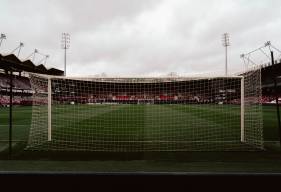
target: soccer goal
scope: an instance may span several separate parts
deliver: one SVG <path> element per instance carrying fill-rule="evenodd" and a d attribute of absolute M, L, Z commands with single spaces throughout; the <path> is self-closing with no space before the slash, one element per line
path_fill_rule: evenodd
<path fill-rule="evenodd" d="M 263 149 L 261 93 L 261 87 L 260 70 L 255 70 L 239 76 L 217 77 L 181 77 L 159 78 L 76 78 L 38 75 L 39 74 L 30 74 L 31 84 L 34 91 L 33 100 L 32 122 L 27 149 L 32 150 L 88 151 L 123 152 L 168 151 L 234 151 L 259 150 Z"/>

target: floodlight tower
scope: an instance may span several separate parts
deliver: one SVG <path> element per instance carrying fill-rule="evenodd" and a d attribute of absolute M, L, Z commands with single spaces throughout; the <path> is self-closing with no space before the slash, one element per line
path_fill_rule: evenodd
<path fill-rule="evenodd" d="M 34 49 L 34 51 L 24 60 L 30 59 L 32 56 L 32 62 L 36 61 L 35 60 L 36 53 L 37 54 L 40 52 L 36 49 Z"/>
<path fill-rule="evenodd" d="M 229 34 L 228 33 L 224 33 L 222 39 L 222 43 L 225 48 L 225 76 L 229 75 L 228 74 L 228 65 L 227 67 L 228 61 L 228 46 L 230 46 Z"/>
<path fill-rule="evenodd" d="M 50 56 L 49 55 L 45 55 L 44 65 L 46 65 L 47 60 Z"/>
<path fill-rule="evenodd" d="M 6 35 L 5 34 L 1 34 L 0 39 L 0 48 L 1 46 L 2 42 L 5 38 L 6 40 Z"/>
<path fill-rule="evenodd" d="M 45 58 L 42 58 L 39 62 L 38 60 L 38 64 L 40 64 L 44 63 L 44 66 L 46 64 L 47 60 L 50 56 L 48 55 L 44 55 L 46 54 L 38 53 L 44 57 Z"/>
<path fill-rule="evenodd" d="M 17 57 L 19 57 L 20 52 L 22 48 L 23 46 L 24 48 L 24 43 L 20 42 L 19 46 L 12 51 L 11 53 L 13 53 L 17 50 L 18 50 Z"/>
<path fill-rule="evenodd" d="M 64 76 L 66 76 L 66 51 L 70 46 L 70 35 L 67 33 L 62 33 L 61 48 L 64 49 Z"/>

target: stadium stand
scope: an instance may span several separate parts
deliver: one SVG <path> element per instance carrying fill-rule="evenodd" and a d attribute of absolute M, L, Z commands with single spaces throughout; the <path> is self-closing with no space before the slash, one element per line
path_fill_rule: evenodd
<path fill-rule="evenodd" d="M 262 85 L 262 103 L 265 104 L 276 104 L 275 97 L 276 99 L 276 93 L 279 98 L 280 99 L 277 99 L 281 101 L 281 82 L 280 78 L 277 78 L 277 93 L 275 92 L 274 83 L 274 77 L 281 77 L 281 60 L 276 60 L 274 65 L 267 64 L 262 66 L 261 73 L 262 73 L 261 77 Z"/>
<path fill-rule="evenodd" d="M 10 78 L 9 71 L 13 71 L 12 80 L 12 92 L 13 96 L 12 103 L 14 105 L 32 105 L 32 90 L 29 77 L 24 72 L 29 72 L 45 74 L 54 75 L 63 75 L 64 72 L 60 70 L 54 68 L 48 69 L 43 65 L 41 64 L 37 66 L 30 61 L 31 60 L 22 61 L 13 54 L 5 55 L 0 54 L 0 106 L 10 106 L 10 97 L 9 99 L 10 91 Z"/>
<path fill-rule="evenodd" d="M 200 95 L 192 93 L 180 93 L 172 95 L 168 95 L 167 93 L 161 92 L 161 88 L 157 88 L 156 90 L 145 95 L 138 94 L 137 88 L 132 90 L 124 90 L 124 93 L 116 92 L 109 94 L 105 91 L 103 94 L 100 90 L 98 95 L 94 94 L 89 95 L 85 94 L 75 95 L 71 95 L 67 94 L 63 96 L 60 93 L 60 97 L 55 99 L 59 102 L 88 103 L 104 103 L 108 102 L 119 103 L 134 103 L 145 102 L 149 103 L 153 100 L 154 103 L 158 104 L 170 102 L 171 103 L 185 102 L 194 103 L 210 103 L 215 102 L 215 98 L 209 98 L 205 95 Z M 23 75 L 23 71 L 33 72 L 47 74 L 58 75 L 62 75 L 64 71 L 52 68 L 48 70 L 43 64 L 36 66 L 29 60 L 21 62 L 14 54 L 4 56 L 0 54 L 0 69 L 4 69 L 0 73 L 0 105 L 5 106 L 9 105 L 9 81 L 8 68 L 11 64 L 15 71 L 17 71 L 18 75 L 13 75 L 13 104 L 18 105 L 32 105 L 32 90 L 29 78 Z M 270 63 L 262 65 L 261 73 L 262 89 L 262 97 L 261 102 L 264 104 L 275 104 L 275 93 L 273 79 L 274 76 L 281 76 L 281 60 L 275 61 L 275 65 L 270 65 Z M 277 87 L 281 102 L 281 81 L 278 79 Z M 239 104 L 241 100 L 234 98 L 228 102 L 234 104 Z M 106 83 L 101 83 L 96 85 L 98 87 L 107 86 Z M 114 85 L 118 87 L 118 82 Z M 143 90 L 143 87 L 139 88 Z"/>

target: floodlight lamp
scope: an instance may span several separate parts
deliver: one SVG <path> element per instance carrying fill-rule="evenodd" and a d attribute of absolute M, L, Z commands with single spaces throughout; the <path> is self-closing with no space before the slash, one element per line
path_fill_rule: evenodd
<path fill-rule="evenodd" d="M 269 42 L 268 40 L 265 44 L 265 46 L 270 46 L 271 44 L 270 40 Z"/>
<path fill-rule="evenodd" d="M 229 34 L 228 33 L 224 33 L 222 37 L 222 42 L 224 47 L 230 46 Z"/>
<path fill-rule="evenodd" d="M 1 39 L 6 39 L 6 35 L 5 34 L 1 34 L 1 38 L 0 36 Z"/>

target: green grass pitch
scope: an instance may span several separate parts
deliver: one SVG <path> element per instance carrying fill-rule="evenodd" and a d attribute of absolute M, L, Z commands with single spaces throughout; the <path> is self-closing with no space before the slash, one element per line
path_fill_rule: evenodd
<path fill-rule="evenodd" d="M 72 105 L 61 106 L 53 107 L 52 118 L 52 122 L 54 138 L 61 139 L 64 133 L 68 133 L 69 140 L 98 140 L 111 141 L 115 138 L 123 141 L 162 140 L 167 141 L 180 140 L 184 141 L 188 138 L 196 140 L 211 140 L 212 134 L 216 134 L 216 140 L 221 141 L 228 139 L 235 140 L 240 137 L 240 119 L 239 112 L 240 108 L 236 106 L 228 107 L 220 107 L 209 105 L 187 105 L 121 105 L 100 105 L 96 106 L 86 105 Z M 233 138 L 223 138 L 227 132 Z M 228 122 L 224 120 L 231 117 Z M 223 127 L 229 130 L 221 130 Z"/>
<path fill-rule="evenodd" d="M 147 149 L 173 150 L 174 148 L 185 149 L 186 142 L 193 141 L 201 141 L 202 145 L 208 143 L 209 147 L 215 142 L 232 142 L 237 143 L 240 138 L 240 107 L 233 105 L 153 105 L 147 104 L 137 105 L 85 105 L 54 105 L 52 109 L 52 139 L 56 145 L 62 144 L 69 147 L 79 144 L 83 150 L 91 149 L 90 143 L 101 147 L 94 150 L 108 150 L 115 147 L 124 148 L 125 145 L 129 146 L 128 150 L 137 151 L 143 149 L 146 145 Z M 29 135 L 31 120 L 32 107 L 15 106 L 13 109 L 13 135 L 14 145 L 26 143 Z M 264 134 L 264 141 L 274 141 L 278 140 L 278 132 L 276 126 L 276 118 L 275 107 L 271 106 L 263 106 Z M 0 110 L 0 138 L 2 151 L 7 150 L 8 132 L 8 120 L 9 112 L 8 108 L 1 107 Z M 197 144 L 198 150 L 200 150 L 200 144 Z M 176 147 L 174 141 L 179 142 Z M 121 143 L 113 142 L 111 141 L 121 141 Z"/>
<path fill-rule="evenodd" d="M 9 108 L 0 107 L 0 146 L 1 150 L 0 155 L 0 171 L 79 171 L 86 172 L 99 171 L 121 172 L 126 171 L 171 172 L 196 172 L 200 171 L 225 172 L 281 172 L 281 157 L 278 144 L 279 139 L 278 134 L 275 106 L 263 106 L 263 132 L 265 143 L 277 143 L 277 145 L 268 145 L 266 151 L 262 152 L 211 152 L 155 153 L 148 152 L 140 154 L 127 156 L 116 154 L 99 154 L 87 155 L 75 152 L 74 154 L 62 153 L 28 153 L 24 150 L 29 135 L 32 107 L 15 106 L 13 109 L 13 157 L 14 161 L 8 161 L 2 159 L 8 159 L 8 138 Z M 137 118 L 131 118 L 131 125 L 144 126 L 148 127 L 148 123 L 156 129 L 158 127 L 151 123 L 152 119 L 147 116 L 138 116 L 148 110 L 153 111 L 153 107 L 147 110 L 147 108 L 152 106 L 144 106 L 134 110 L 130 109 L 126 110 L 127 106 L 124 106 L 110 112 L 111 118 L 116 117 L 115 122 L 115 127 L 119 124 L 118 119 L 124 112 L 128 113 L 132 116 L 137 114 Z M 102 122 L 112 130 L 112 126 L 106 121 L 108 114 L 107 107 L 100 105 L 99 119 L 93 120 L 100 123 Z M 66 122 L 71 119 L 71 115 L 64 115 L 62 110 L 71 110 L 77 106 L 69 106 L 69 109 L 60 107 L 52 112 L 59 118 L 63 117 Z M 161 107 L 174 111 L 181 110 L 174 106 Z M 87 117 L 91 119 L 94 114 L 86 114 Z M 89 123 L 84 123 L 85 128 L 89 127 Z M 232 108 L 233 112 L 240 110 Z M 148 136 L 148 133 L 153 133 L 153 131 L 143 134 Z M 204 112 L 209 109 L 201 108 Z M 92 106 L 80 106 L 88 108 Z M 145 121 L 144 117 L 149 118 Z M 91 109 L 85 109 L 86 112 Z M 80 126 L 79 122 L 75 123 Z M 199 114 L 204 115 L 204 113 Z"/>
<path fill-rule="evenodd" d="M 240 107 L 235 105 L 231 106 L 215 105 L 173 105 L 169 104 L 155 105 L 149 104 L 131 105 L 127 104 L 117 105 L 105 105 L 55 105 L 52 109 L 52 125 L 54 128 L 52 131 L 52 139 L 59 146 L 59 142 L 65 141 L 62 145 L 75 147 L 82 150 L 115 151 L 135 151 L 148 150 L 152 151 L 179 150 L 189 150 L 190 147 L 196 147 L 196 150 L 200 150 L 203 146 L 211 148 L 221 142 L 227 142 L 228 145 L 240 142 Z M 193 146 L 190 145 L 193 141 Z"/>

